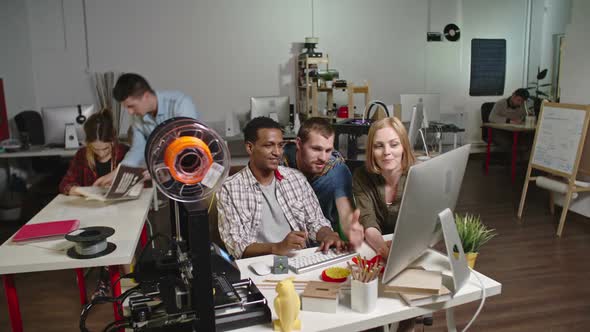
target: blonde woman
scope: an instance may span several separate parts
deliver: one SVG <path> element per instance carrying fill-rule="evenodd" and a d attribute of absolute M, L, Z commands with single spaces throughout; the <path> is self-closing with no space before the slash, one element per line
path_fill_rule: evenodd
<path fill-rule="evenodd" d="M 372 124 L 368 134 L 365 165 L 356 169 L 353 176 L 353 193 L 357 207 L 360 211 L 359 221 L 364 228 L 365 234 L 365 241 L 379 254 L 384 258 L 388 257 L 390 244 L 383 240 L 382 235 L 393 233 L 395 226 L 403 192 L 407 173 L 411 165 L 415 164 L 415 157 L 409 142 L 407 131 L 399 119 L 390 117 L 378 121 Z"/>
<path fill-rule="evenodd" d="M 117 134 L 113 124 L 113 118 L 111 113 L 108 109 L 104 109 L 90 116 L 84 124 L 86 146 L 79 149 L 70 163 L 69 167 L 59 186 L 59 192 L 68 195 L 77 195 L 76 188 L 80 186 L 92 186 L 96 179 L 113 171 L 122 160 L 129 149 L 126 145 L 118 143 Z"/>
<path fill-rule="evenodd" d="M 90 116 L 84 124 L 86 146 L 79 149 L 70 163 L 68 170 L 59 185 L 59 191 L 64 194 L 69 195 L 79 195 L 76 190 L 80 186 L 92 186 L 96 179 L 113 171 L 122 160 L 129 149 L 126 145 L 118 143 L 117 134 L 113 124 L 113 117 L 109 109 L 104 109 Z M 100 270 L 99 282 L 93 295 L 92 299 L 98 296 L 110 296 L 110 287 L 108 269 L 105 267 Z"/>

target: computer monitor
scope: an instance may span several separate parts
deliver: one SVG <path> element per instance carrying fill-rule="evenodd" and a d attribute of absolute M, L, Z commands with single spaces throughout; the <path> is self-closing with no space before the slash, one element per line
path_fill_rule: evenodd
<path fill-rule="evenodd" d="M 408 132 L 410 145 L 414 150 L 416 147 L 416 143 L 421 142 L 427 158 L 429 155 L 424 133 L 421 129 L 428 127 L 428 121 L 423 110 L 423 105 L 420 99 L 418 104 L 412 108 L 412 115 Z"/>
<path fill-rule="evenodd" d="M 96 112 L 94 104 L 88 105 L 78 105 L 59 107 L 43 108 L 42 111 L 43 122 L 45 138 L 45 144 L 50 145 L 61 146 L 65 145 L 65 132 L 66 124 L 74 124 L 79 142 L 84 142 L 85 138 L 85 134 L 83 128 L 84 121 L 91 115 Z M 83 117 L 78 118 L 81 114 Z"/>
<path fill-rule="evenodd" d="M 411 167 L 408 174 L 387 262 L 383 276 L 383 282 L 387 283 L 422 255 L 432 245 L 440 240 L 442 232 L 438 222 L 438 214 L 447 208 L 454 210 L 456 205 L 469 155 L 470 145 L 466 145 Z"/>
<path fill-rule="evenodd" d="M 289 96 L 269 96 L 265 97 L 250 97 L 251 109 L 251 119 L 262 116 L 272 118 L 280 124 L 281 126 L 286 127 L 290 124 L 289 117 Z"/>
<path fill-rule="evenodd" d="M 402 107 L 402 121 L 410 121 L 411 117 L 411 113 L 414 106 L 418 104 L 419 100 L 422 99 L 422 103 L 424 107 L 425 115 L 429 121 L 440 121 L 440 94 L 401 94 L 400 99 Z"/>
<path fill-rule="evenodd" d="M 411 148 L 415 148 L 418 137 L 419 131 L 423 126 L 424 118 L 423 108 L 421 104 L 416 104 L 412 109 L 410 124 L 408 132 L 409 140 Z"/>

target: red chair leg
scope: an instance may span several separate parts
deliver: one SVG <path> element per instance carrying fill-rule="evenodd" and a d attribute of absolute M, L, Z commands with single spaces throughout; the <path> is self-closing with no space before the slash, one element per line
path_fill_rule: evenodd
<path fill-rule="evenodd" d="M 488 133 L 488 139 L 486 153 L 485 170 L 485 174 L 488 175 L 490 162 L 491 158 L 491 152 L 492 132 L 492 128 L 488 127 L 487 129 Z"/>
<path fill-rule="evenodd" d="M 511 181 L 514 185 L 515 182 L 516 176 L 516 162 L 517 156 L 518 136 L 518 132 L 514 131 L 516 132 L 513 132 L 513 141 L 512 150 L 511 171 Z"/>
<path fill-rule="evenodd" d="M 113 297 L 117 297 L 122 294 L 121 293 L 121 286 L 119 278 L 120 278 L 119 266 L 115 265 L 116 266 L 109 266 L 109 273 Z M 124 318 L 119 315 L 119 305 L 117 302 L 113 303 L 114 317 L 116 321 L 120 320 Z"/>
<path fill-rule="evenodd" d="M 79 293 L 81 305 L 84 305 L 88 303 L 86 291 L 86 287 L 85 283 L 84 272 L 82 268 L 79 268 L 75 269 L 77 277 L 77 281 L 79 290 Z"/>
<path fill-rule="evenodd" d="M 19 307 L 19 303 L 15 285 L 14 282 L 13 275 L 9 274 L 7 275 L 3 275 L 3 282 L 5 291 L 5 295 L 8 303 L 8 307 L 10 320 L 13 332 L 22 332 L 23 328 L 22 319 Z"/>
<path fill-rule="evenodd" d="M 147 226 L 144 222 L 144 224 L 140 237 L 140 244 L 143 249 L 146 245 L 148 240 L 147 231 Z"/>

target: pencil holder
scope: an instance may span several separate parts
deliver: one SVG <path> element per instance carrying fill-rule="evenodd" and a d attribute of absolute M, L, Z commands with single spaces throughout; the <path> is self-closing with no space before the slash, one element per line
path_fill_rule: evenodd
<path fill-rule="evenodd" d="M 351 306 L 353 310 L 362 313 L 367 313 L 372 312 L 375 308 L 378 295 L 378 277 L 368 282 L 363 282 L 356 280 L 351 280 Z"/>

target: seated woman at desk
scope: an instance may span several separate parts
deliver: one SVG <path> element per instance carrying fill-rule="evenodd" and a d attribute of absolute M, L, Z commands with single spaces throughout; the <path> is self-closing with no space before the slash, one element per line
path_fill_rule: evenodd
<path fill-rule="evenodd" d="M 124 157 L 129 149 L 126 145 L 118 143 L 117 133 L 114 127 L 112 114 L 109 109 L 104 109 L 90 116 L 84 124 L 85 138 L 86 146 L 79 149 L 70 163 L 69 167 L 59 186 L 59 192 L 68 195 L 77 195 L 76 188 L 80 186 L 91 186 L 97 178 L 107 174 L 114 170 Z"/>
<path fill-rule="evenodd" d="M 68 195 L 79 195 L 75 190 L 81 186 L 91 186 L 96 179 L 109 173 L 117 167 L 129 149 L 126 145 L 118 143 L 118 136 L 113 124 L 113 117 L 111 111 L 107 109 L 104 109 L 90 116 L 84 124 L 85 140 L 86 146 L 79 149 L 70 163 L 69 167 L 59 186 L 59 192 Z M 106 267 L 101 269 L 98 285 L 92 297 L 110 295 L 110 287 L 108 270 Z"/>
<path fill-rule="evenodd" d="M 366 151 L 366 161 L 364 166 L 356 169 L 353 176 L 353 193 L 357 207 L 360 211 L 359 221 L 365 229 L 365 240 L 377 253 L 386 259 L 391 244 L 383 240 L 382 234 L 389 234 L 394 232 L 395 226 L 403 192 L 407 173 L 411 165 L 415 164 L 415 157 L 409 142 L 408 134 L 403 124 L 398 118 L 390 117 L 378 121 L 372 124 L 369 130 Z"/>

